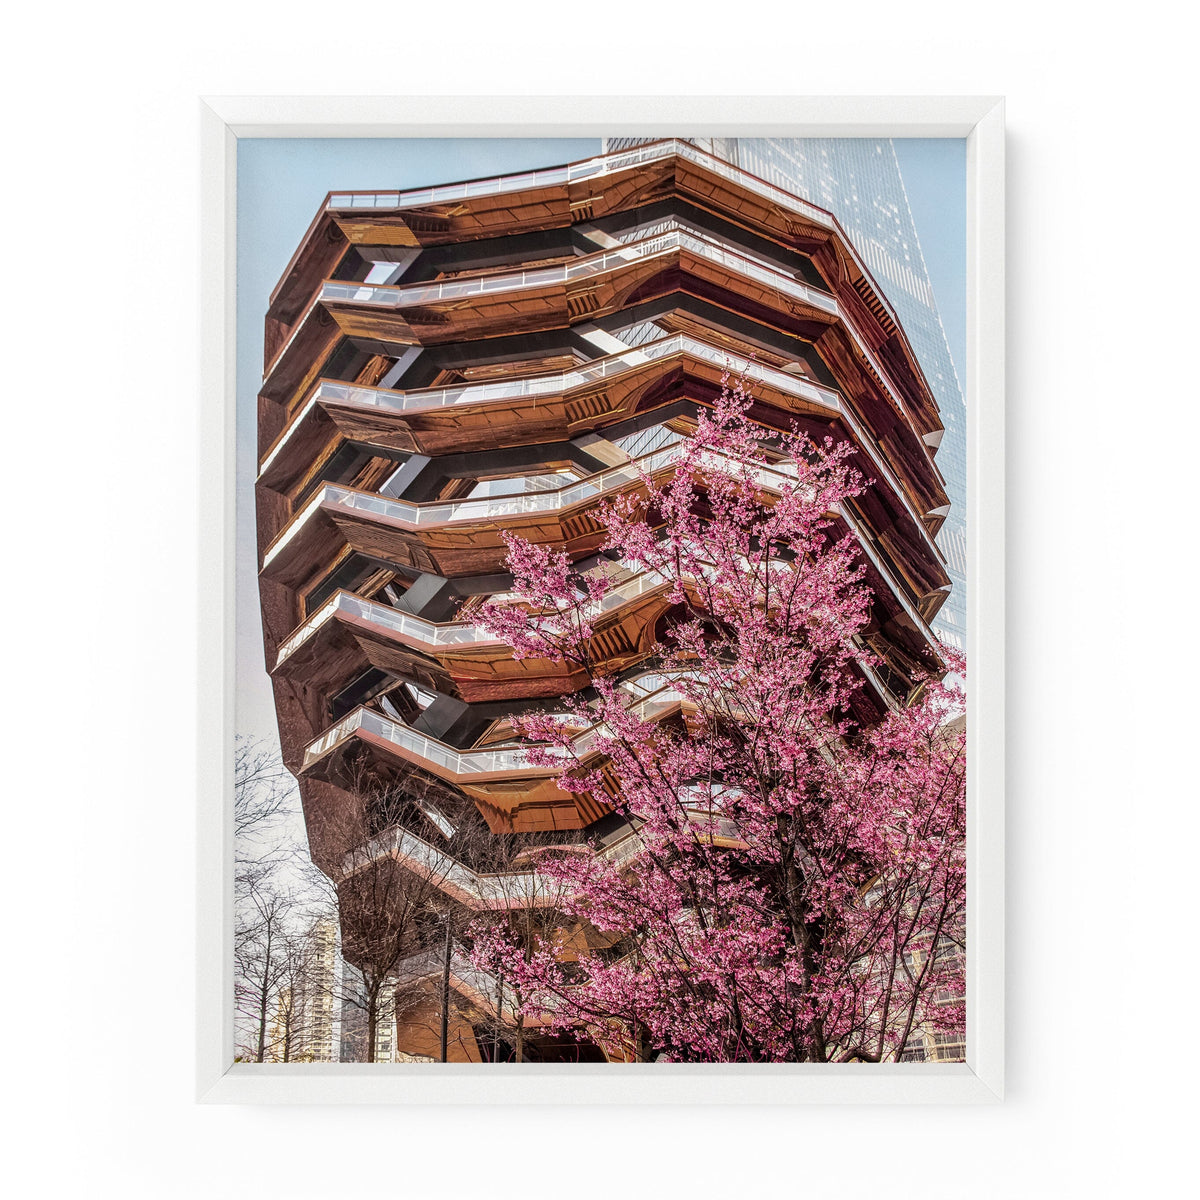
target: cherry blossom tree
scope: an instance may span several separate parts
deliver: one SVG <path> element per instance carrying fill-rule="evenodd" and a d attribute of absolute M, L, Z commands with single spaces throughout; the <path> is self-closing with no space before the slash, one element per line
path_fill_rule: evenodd
<path fill-rule="evenodd" d="M 934 668 L 907 698 L 868 720 L 861 694 L 879 665 L 862 641 L 873 605 L 858 544 L 837 517 L 864 487 L 846 447 L 793 434 L 770 438 L 747 417 L 752 401 L 743 382 L 727 383 L 719 402 L 681 446 L 675 468 L 600 508 L 610 557 L 660 583 L 671 605 L 651 661 L 656 690 L 647 702 L 631 702 L 629 682 L 607 674 L 591 654 L 593 627 L 610 585 L 604 573 L 576 574 L 564 552 L 509 538 L 516 601 L 488 604 L 478 620 L 522 656 L 581 663 L 591 674 L 592 688 L 520 723 L 535 763 L 563 767 L 563 789 L 604 799 L 629 824 L 626 853 L 587 845 L 544 850 L 537 870 L 563 883 L 564 929 L 531 945 L 493 925 L 476 936 L 476 962 L 519 988 L 526 1014 L 600 1044 L 610 1056 L 638 1061 L 894 1062 L 920 1034 L 963 1028 L 965 761 L 961 692 Z M 964 666 L 943 656 L 956 677 Z"/>

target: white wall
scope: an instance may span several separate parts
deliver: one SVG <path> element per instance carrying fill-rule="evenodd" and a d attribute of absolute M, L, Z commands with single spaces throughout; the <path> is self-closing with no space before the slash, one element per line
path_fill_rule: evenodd
<path fill-rule="evenodd" d="M 1118 25 L 1091 9 L 1014 0 L 1001 8 L 945 3 L 774 4 L 714 12 L 717 28 L 687 30 L 691 10 L 631 4 L 490 6 L 473 13 L 396 2 L 180 5 L 117 3 L 25 8 L 8 20 L 6 155 L 7 361 L 6 683 L 6 927 L 17 931 L 5 1077 L 24 1196 L 318 1196 L 379 1189 L 403 1197 L 643 1194 L 748 1194 L 979 1197 L 1171 1195 L 1185 1129 L 1177 1091 L 1193 1050 L 1194 950 L 1181 933 L 1195 835 L 1193 594 L 1185 587 L 1196 543 L 1191 484 L 1196 398 L 1185 313 L 1196 306 L 1191 131 L 1183 119 L 1191 40 L 1169 24 L 1175 5 L 1149 0 Z M 1011 1023 L 1008 1103 L 989 1110 L 571 1112 L 201 1109 L 191 1103 L 194 536 L 197 259 L 197 94 L 365 91 L 1007 93 L 1010 133 Z M 654 56 L 657 39 L 690 47 Z M 623 44 L 625 17 L 642 32 Z"/>

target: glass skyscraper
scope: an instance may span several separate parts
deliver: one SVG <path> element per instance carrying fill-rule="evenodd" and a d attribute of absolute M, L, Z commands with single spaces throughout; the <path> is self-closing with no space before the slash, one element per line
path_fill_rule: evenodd
<path fill-rule="evenodd" d="M 945 480 L 952 507 L 937 537 L 952 583 L 951 593 L 932 624 L 935 631 L 948 645 L 966 651 L 966 410 L 962 391 L 932 289 L 894 148 L 890 139 L 792 139 L 696 138 L 687 141 L 834 214 L 895 311 L 938 403 L 945 430 L 935 461 Z M 606 138 L 606 152 L 652 140 L 645 138 Z"/>

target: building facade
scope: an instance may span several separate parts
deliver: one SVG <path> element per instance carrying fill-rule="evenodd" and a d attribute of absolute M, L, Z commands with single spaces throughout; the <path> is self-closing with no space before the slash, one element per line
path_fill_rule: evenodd
<path fill-rule="evenodd" d="M 267 1032 L 266 1060 L 274 1062 L 338 1062 L 341 1054 L 341 1002 L 343 964 L 340 957 L 338 922 L 326 916 L 315 921 L 293 954 L 288 951 L 274 995 L 272 1020 Z"/>
<path fill-rule="evenodd" d="M 320 918 L 310 930 L 307 941 L 304 968 L 299 981 L 299 1008 L 302 1022 L 304 1059 L 311 1062 L 336 1062 L 340 1060 L 341 1016 L 338 997 L 342 989 L 343 965 L 340 954 L 338 925 L 334 918 Z"/>
<path fill-rule="evenodd" d="M 824 208 L 834 215 L 893 307 L 937 401 L 945 431 L 936 456 L 951 505 L 937 537 L 953 588 L 932 624 L 941 639 L 959 651 L 966 652 L 966 512 L 966 410 L 963 391 L 941 319 L 893 143 L 890 139 L 694 138 L 692 143 L 768 182 Z M 644 143 L 647 139 L 605 139 L 605 151 L 616 151 Z"/>
<path fill-rule="evenodd" d="M 699 409 L 714 403 L 728 368 L 748 376 L 765 444 L 798 421 L 810 436 L 852 442 L 871 486 L 835 516 L 862 547 L 875 603 L 865 638 L 881 664 L 863 683 L 864 720 L 908 699 L 921 672 L 942 669 L 935 624 L 952 587 L 937 541 L 952 507 L 936 458 L 946 429 L 914 346 L 855 243 L 828 212 L 691 143 L 667 140 L 541 171 L 407 192 L 330 194 L 270 298 L 259 414 L 258 527 L 263 628 L 286 764 L 298 777 L 314 860 L 345 888 L 359 887 L 373 855 L 436 884 L 452 903 L 477 910 L 512 902 L 469 858 L 478 834 L 596 839 L 616 853 L 630 834 L 601 802 L 563 792 L 552 769 L 529 765 L 511 726 L 513 716 L 591 683 L 569 664 L 514 657 L 471 622 L 479 603 L 509 591 L 504 533 L 566 548 L 580 574 L 601 569 L 615 581 L 593 635 L 594 651 L 647 714 L 678 712 L 678 697 L 646 665 L 671 609 L 665 586 L 605 557 L 596 504 L 640 485 L 640 471 L 669 474 Z M 455 985 L 482 1015 L 484 991 L 462 975 Z M 359 943 L 342 933 L 348 961 Z"/>

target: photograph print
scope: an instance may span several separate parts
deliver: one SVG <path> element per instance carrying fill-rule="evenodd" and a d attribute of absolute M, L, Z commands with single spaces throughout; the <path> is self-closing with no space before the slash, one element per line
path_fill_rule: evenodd
<path fill-rule="evenodd" d="M 237 221 L 238 441 L 233 1055 L 239 1063 L 690 1063 L 937 1064 L 966 1059 L 967 410 L 964 397 L 966 153 L 963 139 L 669 138 L 585 139 L 239 139 Z"/>

